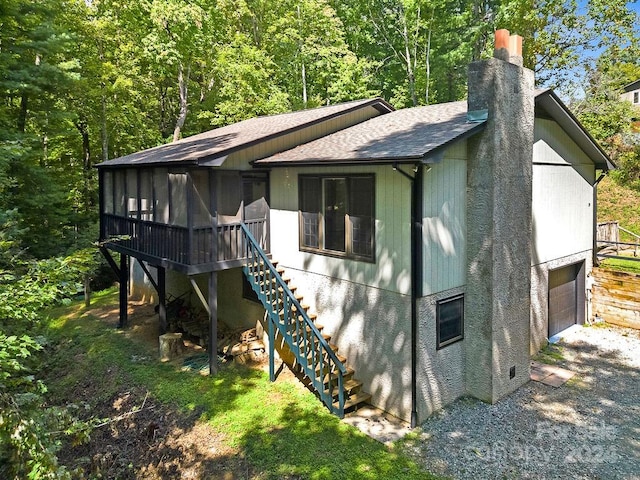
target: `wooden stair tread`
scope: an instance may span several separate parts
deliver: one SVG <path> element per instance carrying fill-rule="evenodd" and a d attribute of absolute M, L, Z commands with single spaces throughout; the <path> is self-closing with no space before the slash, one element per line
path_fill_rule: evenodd
<path fill-rule="evenodd" d="M 366 402 L 371 399 L 371 394 L 362 391 L 350 396 L 346 401 L 345 399 L 344 408 L 346 410 L 356 406 L 362 403 Z M 339 403 L 337 401 L 333 403 L 334 408 L 339 408 Z"/>
<path fill-rule="evenodd" d="M 363 384 L 362 382 L 354 378 L 350 378 L 343 381 L 343 391 L 349 394 L 358 388 L 360 388 Z M 333 391 L 333 396 L 337 396 L 339 392 L 337 386 L 334 386 Z M 329 388 L 325 386 L 325 393 L 329 395 Z M 355 393 L 352 394 L 355 395 Z"/>
<path fill-rule="evenodd" d="M 324 378 L 323 379 L 323 384 L 327 384 L 329 380 L 330 381 L 334 381 L 337 382 L 337 378 L 335 373 L 330 373 L 332 374 L 325 374 Z M 343 374 L 343 378 L 345 382 L 349 379 L 353 377 L 354 371 L 351 367 L 346 367 L 346 371 L 344 375 Z"/>

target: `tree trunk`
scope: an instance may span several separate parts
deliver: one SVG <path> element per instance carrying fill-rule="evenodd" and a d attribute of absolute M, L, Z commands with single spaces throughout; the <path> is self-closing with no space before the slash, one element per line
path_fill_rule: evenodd
<path fill-rule="evenodd" d="M 102 161 L 107 161 L 109 158 L 108 150 L 109 146 L 107 124 L 106 101 L 106 97 L 104 93 L 102 93 L 101 98 L 101 132 L 102 154 Z M 104 83 L 101 88 L 104 90 Z"/>
<path fill-rule="evenodd" d="M 432 8 L 431 16 L 430 18 L 427 36 L 427 41 L 425 51 L 426 80 L 425 93 L 425 104 L 429 106 L 429 98 L 430 76 L 430 62 L 431 40 L 432 28 L 435 8 Z"/>
<path fill-rule="evenodd" d="M 408 30 L 406 12 L 403 17 L 403 37 L 405 49 L 405 59 L 407 74 L 407 78 L 409 86 L 409 91 L 412 103 L 412 106 L 417 106 L 418 104 L 415 87 L 415 75 L 413 67 Z"/>
<path fill-rule="evenodd" d="M 26 92 L 23 92 L 20 103 L 20 108 L 18 118 L 17 126 L 20 133 L 25 133 L 26 125 L 26 121 L 28 109 L 28 96 Z"/>
<path fill-rule="evenodd" d="M 302 91 L 302 95 L 303 105 L 305 109 L 307 106 L 307 90 L 306 69 L 304 61 L 302 39 L 299 44 L 299 50 L 301 61 L 301 73 Z M 298 4 L 297 8 L 297 12 L 300 31 L 302 37 L 302 21 L 300 7 Z"/>
<path fill-rule="evenodd" d="M 181 138 L 181 131 L 184 125 L 186 119 L 188 108 L 187 100 L 188 96 L 188 83 L 190 71 L 190 66 L 187 67 L 186 78 L 183 71 L 184 69 L 182 63 L 179 64 L 178 81 L 180 100 L 180 111 L 175 125 L 173 137 L 174 142 Z"/>
<path fill-rule="evenodd" d="M 81 135 L 82 141 L 83 176 L 83 192 L 84 208 L 86 212 L 90 211 L 92 204 L 90 191 L 91 171 L 92 165 L 90 147 L 90 141 L 87 120 L 79 120 L 75 125 Z"/>

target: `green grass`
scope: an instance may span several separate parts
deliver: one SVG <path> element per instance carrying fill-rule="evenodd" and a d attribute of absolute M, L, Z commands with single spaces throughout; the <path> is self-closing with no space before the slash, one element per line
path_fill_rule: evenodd
<path fill-rule="evenodd" d="M 609 258 L 602 261 L 600 266 L 602 268 L 636 274 L 640 274 L 640 261 L 617 259 Z"/>
<path fill-rule="evenodd" d="M 393 448 L 387 447 L 369 438 L 329 413 L 312 394 L 286 381 L 269 382 L 267 374 L 259 370 L 238 366 L 224 367 L 215 378 L 182 370 L 174 364 L 157 362 L 157 353 L 131 335 L 121 332 L 92 316 L 91 309 L 101 305 L 117 305 L 117 292 L 110 291 L 93 297 L 89 313 L 81 302 L 49 311 L 52 343 L 49 347 L 47 368 L 51 398 L 68 398 L 69 393 L 88 385 L 91 378 L 103 379 L 100 390 L 89 395 L 92 403 L 111 398 L 133 384 L 148 390 L 151 396 L 184 412 L 198 412 L 201 422 L 207 422 L 217 436 L 222 436 L 227 444 L 240 450 L 260 478 L 363 479 L 421 479 L 436 478 L 420 468 L 415 461 Z"/>
<path fill-rule="evenodd" d="M 533 358 L 542 363 L 554 365 L 561 361 L 565 360 L 562 351 L 562 347 L 556 344 L 549 343 Z"/>

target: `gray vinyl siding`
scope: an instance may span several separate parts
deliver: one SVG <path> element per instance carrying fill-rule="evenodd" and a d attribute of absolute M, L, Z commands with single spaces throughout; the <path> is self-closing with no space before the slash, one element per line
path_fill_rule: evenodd
<path fill-rule="evenodd" d="M 249 147 L 237 152 L 230 154 L 223 164 L 225 169 L 248 170 L 252 168 L 249 162 L 267 157 L 276 153 L 291 149 L 297 146 L 327 135 L 377 116 L 381 114 L 372 106 L 342 115 L 296 131 L 289 134 L 280 136 L 272 140 L 263 141 L 256 145 Z"/>
<path fill-rule="evenodd" d="M 324 168 L 278 168 L 271 171 L 271 241 L 273 257 L 289 267 L 404 294 L 410 294 L 410 185 L 408 180 L 389 166 Z M 375 204 L 375 263 L 345 259 L 299 251 L 298 236 L 298 174 L 325 174 L 346 175 L 356 173 L 374 173 L 376 181 Z M 466 257 L 465 243 L 466 221 L 466 145 L 461 141 L 446 152 L 444 160 L 425 172 L 423 203 L 423 296 L 465 285 Z"/>
<path fill-rule="evenodd" d="M 443 291 L 462 286 L 466 283 L 466 142 L 460 142 L 448 150 L 443 161 L 424 173 L 423 208 L 423 274 L 422 295 L 427 296 Z"/>
<path fill-rule="evenodd" d="M 555 121 L 536 118 L 534 126 L 534 136 L 533 159 L 533 164 L 557 164 L 588 165 L 593 166 L 593 161 L 591 161 L 582 149 L 570 139 L 568 135 L 563 131 Z"/>
<path fill-rule="evenodd" d="M 271 187 L 271 247 L 273 258 L 279 260 L 282 265 L 297 269 L 408 295 L 410 288 L 410 189 L 409 181 L 390 166 L 353 167 L 313 168 L 281 168 L 272 170 L 270 179 Z M 358 173 L 374 174 L 376 187 L 375 194 L 375 263 L 359 261 L 300 251 L 298 240 L 298 174 L 346 175 Z"/>
<path fill-rule="evenodd" d="M 532 204 L 533 212 L 533 239 L 532 266 L 556 259 L 592 249 L 593 223 L 593 190 L 592 185 L 595 179 L 595 166 L 586 156 L 553 121 L 536 119 L 534 151 Z"/>

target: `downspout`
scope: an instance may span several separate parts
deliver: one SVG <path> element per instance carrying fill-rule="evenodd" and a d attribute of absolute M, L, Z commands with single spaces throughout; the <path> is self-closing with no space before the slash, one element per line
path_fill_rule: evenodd
<path fill-rule="evenodd" d="M 604 178 L 607 174 L 607 172 L 603 171 L 594 183 L 593 186 L 593 202 L 592 200 L 593 208 L 593 239 L 592 237 L 593 244 L 592 248 L 593 264 L 595 266 L 599 266 L 599 261 L 597 255 L 597 234 L 598 230 L 597 217 L 597 189 L 598 185 Z"/>
<path fill-rule="evenodd" d="M 417 424 L 417 328 L 418 319 L 417 316 L 417 302 L 421 285 L 422 257 L 420 248 L 422 237 L 422 215 L 421 210 L 422 200 L 423 170 L 422 165 L 418 164 L 414 166 L 414 177 L 404 171 L 395 163 L 392 169 L 400 173 L 410 181 L 411 189 L 411 257 L 410 261 L 411 279 L 410 299 L 411 303 L 411 428 L 415 428 Z"/>

